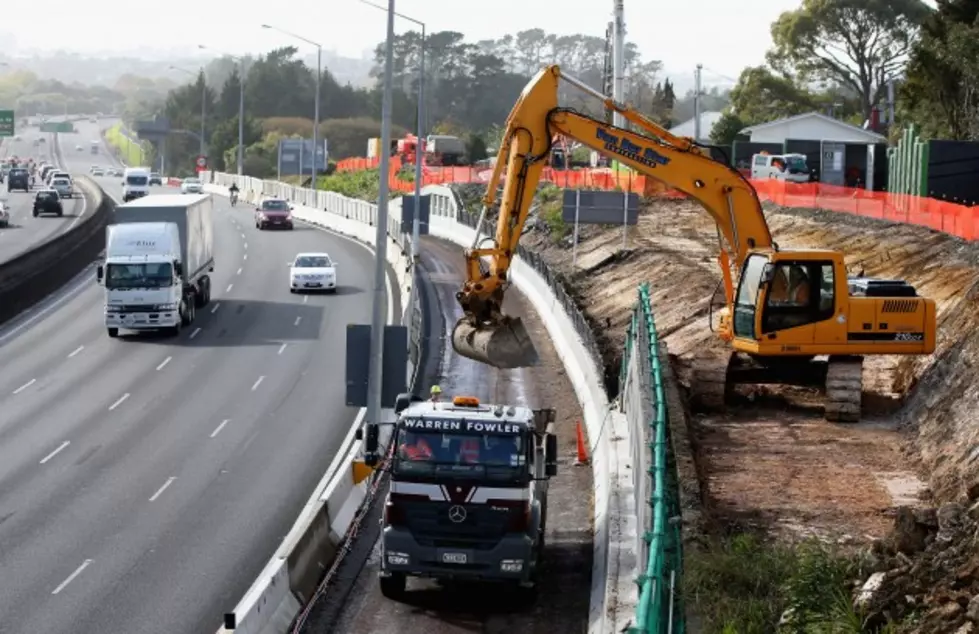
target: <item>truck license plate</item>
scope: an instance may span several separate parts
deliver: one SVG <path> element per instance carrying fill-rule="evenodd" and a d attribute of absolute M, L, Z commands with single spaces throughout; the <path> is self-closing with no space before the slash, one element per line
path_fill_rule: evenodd
<path fill-rule="evenodd" d="M 456 564 L 467 564 L 467 553 L 442 553 L 442 559 L 443 563 Z"/>

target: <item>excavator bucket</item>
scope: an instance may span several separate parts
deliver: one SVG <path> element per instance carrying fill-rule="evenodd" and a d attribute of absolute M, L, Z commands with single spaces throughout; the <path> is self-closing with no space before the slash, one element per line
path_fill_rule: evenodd
<path fill-rule="evenodd" d="M 452 334 L 453 349 L 461 356 L 501 369 L 508 369 L 535 366 L 539 360 L 538 354 L 526 329 L 519 318 L 506 318 L 498 324 L 489 324 L 476 327 L 463 318 L 456 324 Z"/>

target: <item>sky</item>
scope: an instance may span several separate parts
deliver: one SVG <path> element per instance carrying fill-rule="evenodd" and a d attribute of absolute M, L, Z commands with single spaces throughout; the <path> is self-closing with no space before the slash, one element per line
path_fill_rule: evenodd
<path fill-rule="evenodd" d="M 0 41 L 13 40 L 17 50 L 69 50 L 88 55 L 130 52 L 141 49 L 147 53 L 202 54 L 197 44 L 230 54 L 259 53 L 297 41 L 261 27 L 263 22 L 297 34 L 348 57 L 358 57 L 385 37 L 385 12 L 353 0 L 277 0 L 269 2 L 178 0 L 132 4 L 131 0 L 97 0 L 93 5 L 72 0 L 45 0 L 45 14 L 59 17 L 45 22 L 44 28 L 39 30 L 36 15 L 29 11 L 5 12 L 0 28 Z M 801 0 L 624 0 L 628 39 L 637 43 L 645 59 L 660 59 L 671 74 L 693 73 L 697 63 L 705 65 L 705 82 L 720 84 L 735 80 L 743 67 L 763 63 L 765 50 L 771 45 L 769 26 L 782 11 L 798 8 Z M 603 37 L 612 12 L 613 0 L 396 0 L 396 11 L 426 23 L 428 31 L 451 30 L 462 32 L 471 40 L 488 39 L 534 27 L 561 34 L 581 32 Z M 395 31 L 406 31 L 418 27 L 402 19 L 396 19 Z M 83 10 L 87 6 L 96 6 L 97 10 Z"/>

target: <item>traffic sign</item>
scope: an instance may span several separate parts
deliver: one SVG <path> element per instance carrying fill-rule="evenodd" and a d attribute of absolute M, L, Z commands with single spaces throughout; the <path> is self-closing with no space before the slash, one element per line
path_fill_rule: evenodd
<path fill-rule="evenodd" d="M 10 137 L 15 135 L 15 125 L 14 110 L 0 110 L 0 137 Z"/>
<path fill-rule="evenodd" d="M 200 155 L 196 160 L 197 172 L 205 171 L 207 168 L 207 156 Z"/>

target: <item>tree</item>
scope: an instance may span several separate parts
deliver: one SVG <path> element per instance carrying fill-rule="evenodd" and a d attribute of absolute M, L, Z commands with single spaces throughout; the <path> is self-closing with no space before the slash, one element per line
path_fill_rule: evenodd
<path fill-rule="evenodd" d="M 771 32 L 775 46 L 768 56 L 769 63 L 776 69 L 787 72 L 794 70 L 804 80 L 838 84 L 854 91 L 860 98 L 863 117 L 869 118 L 873 106 L 879 102 L 888 80 L 903 69 L 909 52 L 916 39 L 919 27 L 932 10 L 920 0 L 804 0 L 798 10 L 785 12 L 772 24 Z"/>
<path fill-rule="evenodd" d="M 923 23 L 921 37 L 912 50 L 905 78 L 900 91 L 900 113 L 918 124 L 926 136 L 976 140 L 979 136 L 970 130 L 975 128 L 976 109 L 979 101 L 973 91 L 975 83 L 977 58 L 973 46 L 979 36 L 979 30 L 975 25 L 979 12 L 979 3 L 974 0 L 947 0 L 940 3 L 937 10 Z"/>
<path fill-rule="evenodd" d="M 805 87 L 791 77 L 777 75 L 764 66 L 747 68 L 743 70 L 736 85 L 730 94 L 732 112 L 742 121 L 749 125 L 765 122 L 788 116 L 809 112 L 818 108 L 818 101 Z"/>
<path fill-rule="evenodd" d="M 710 139 L 713 144 L 720 146 L 729 146 L 734 142 L 746 125 L 742 119 L 732 112 L 725 112 L 715 124 L 710 133 Z"/>

